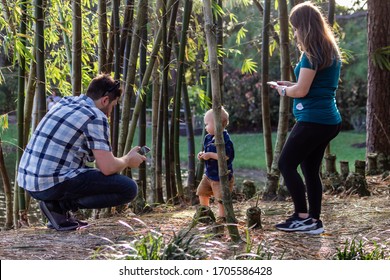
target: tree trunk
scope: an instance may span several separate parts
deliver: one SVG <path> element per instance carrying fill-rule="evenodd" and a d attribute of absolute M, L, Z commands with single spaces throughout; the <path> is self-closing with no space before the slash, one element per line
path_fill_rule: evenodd
<path fill-rule="evenodd" d="M 142 84 L 139 90 L 139 93 L 142 93 L 144 88 L 149 82 L 154 65 L 158 55 L 159 50 L 161 46 L 162 36 L 162 29 L 161 26 L 155 38 L 152 51 L 150 55 L 150 60 L 143 79 Z M 142 102 L 140 94 L 137 94 L 136 103 L 134 109 L 134 111 L 127 136 L 125 146 L 124 153 L 128 152 L 133 141 L 134 135 L 138 121 L 140 109 L 141 104 L 142 106 Z M 167 9 L 168 10 L 172 7 L 173 0 L 168 0 Z"/>
<path fill-rule="evenodd" d="M 140 85 L 141 85 L 146 70 L 147 60 L 147 32 L 148 14 L 146 13 L 143 18 L 145 20 L 142 22 L 141 31 L 140 54 Z M 138 128 L 138 136 L 139 138 L 138 145 L 142 147 L 142 146 L 146 145 L 146 98 L 144 98 L 142 104 L 140 116 L 138 123 L 139 123 Z M 139 167 L 139 187 L 142 188 L 143 194 L 143 199 L 146 200 L 146 188 L 147 184 L 146 179 L 147 181 L 146 170 L 146 162 L 143 162 Z"/>
<path fill-rule="evenodd" d="M 152 151 L 151 158 L 152 156 L 151 167 L 151 175 L 152 173 L 151 180 L 151 201 L 157 202 L 157 180 L 158 182 L 157 175 L 157 155 L 156 150 L 157 152 L 157 147 L 158 133 L 157 135 L 158 127 L 158 122 L 159 102 L 160 98 L 159 94 L 160 90 L 159 73 L 158 74 L 159 63 L 157 62 L 154 67 L 152 74 L 152 115 L 151 119 L 152 127 L 152 137 L 151 135 L 152 143 L 151 147 Z"/>
<path fill-rule="evenodd" d="M 16 158 L 16 171 L 23 153 L 24 143 L 24 139 L 23 135 L 24 131 L 24 111 L 25 89 L 25 72 L 26 63 L 25 54 L 19 54 L 18 83 L 18 92 L 17 111 L 17 115 L 18 137 L 17 135 L 18 146 L 21 149 L 17 149 Z M 25 204 L 25 197 L 26 195 L 24 189 L 18 187 L 17 181 L 15 179 L 15 188 L 18 188 L 19 192 L 19 206 L 21 211 L 20 216 L 23 224 L 28 224 L 27 215 L 27 208 Z M 27 3 L 23 1 L 20 5 L 22 16 L 21 14 L 20 28 L 19 32 L 22 35 L 26 35 L 27 23 Z M 20 40 L 24 49 L 26 46 L 26 36 L 21 36 Z"/>
<path fill-rule="evenodd" d="M 366 124 L 367 138 L 367 146 L 366 153 L 372 153 L 383 154 L 389 158 L 390 152 L 390 112 L 389 108 L 390 100 L 390 70 L 378 63 L 379 57 L 386 60 L 389 64 L 389 55 L 381 54 L 385 48 L 390 46 L 390 1 L 370 0 L 368 2 L 368 87 L 367 110 Z"/>
<path fill-rule="evenodd" d="M 68 61 L 69 66 L 69 70 L 72 71 L 72 56 L 71 45 L 69 37 L 66 31 L 64 31 L 69 29 L 68 25 L 64 18 L 63 13 L 63 12 L 60 5 L 57 4 L 57 8 L 59 16 L 60 23 L 62 27 L 62 36 L 66 53 L 66 57 Z"/>
<path fill-rule="evenodd" d="M 4 188 L 5 204 L 6 215 L 5 216 L 6 220 L 5 221 L 5 229 L 12 229 L 14 226 L 14 224 L 12 216 L 12 196 L 11 185 L 7 171 L 5 164 L 3 153 L 1 138 L 0 141 L 0 175 L 1 175 Z"/>
<path fill-rule="evenodd" d="M 98 34 L 99 38 L 98 43 L 98 72 L 101 73 L 106 73 L 107 71 L 107 20 L 106 1 L 104 0 L 99 0 L 98 3 L 98 22 L 99 20 L 98 27 L 99 25 Z"/>
<path fill-rule="evenodd" d="M 134 91 L 136 72 L 137 61 L 139 53 L 140 40 L 141 34 L 141 30 L 143 22 L 143 17 L 147 12 L 147 0 L 140 0 L 137 11 L 138 11 L 137 19 L 135 24 L 134 29 L 132 36 L 130 54 L 125 87 L 123 98 L 123 108 L 121 118 L 120 132 L 118 146 L 118 155 L 124 155 L 130 150 L 130 146 L 126 148 L 126 140 L 128 136 L 128 129 L 130 122 L 130 115 L 131 101 Z"/>
<path fill-rule="evenodd" d="M 273 160 L 272 141 L 272 137 L 270 119 L 269 89 L 267 83 L 269 79 L 269 47 L 263 47 L 261 54 L 261 76 L 262 80 L 261 93 L 262 118 L 263 130 L 264 146 L 266 162 L 267 171 L 268 177 L 266 178 L 275 177 L 270 175 L 271 173 L 272 162 Z M 264 0 L 264 9 L 261 4 L 256 0 L 254 2 L 260 13 L 263 17 L 262 44 L 264 46 L 269 46 L 269 30 L 271 25 L 270 22 L 270 13 L 271 5 L 270 0 Z M 274 187 L 274 184 L 269 183 L 267 178 L 266 189 L 263 198 L 267 200 L 272 198 L 276 196 L 276 192 L 277 188 Z"/>
<path fill-rule="evenodd" d="M 134 17 L 134 0 L 127 0 L 124 15 L 123 26 L 121 32 L 120 39 L 121 37 L 120 48 L 120 52 L 122 63 L 122 67 L 123 67 L 122 71 L 123 75 L 122 79 L 125 80 L 126 78 L 127 73 L 128 59 L 131 43 L 131 29 L 133 25 Z"/>
<path fill-rule="evenodd" d="M 185 55 L 187 40 L 187 33 L 193 1 L 189 0 L 185 1 L 183 18 L 178 57 L 177 61 L 178 61 L 177 75 L 176 88 L 175 92 L 176 96 L 175 116 L 174 143 L 174 153 L 175 169 L 178 192 L 179 197 L 184 197 L 183 188 L 181 174 L 181 169 L 179 149 L 180 135 L 180 114 L 182 101 L 181 95 L 184 82 L 185 67 L 184 66 Z M 188 95 L 186 100 L 183 99 L 183 105 L 185 102 L 188 106 Z"/>
<path fill-rule="evenodd" d="M 291 67 L 289 47 L 289 24 L 288 19 L 287 0 L 279 0 L 279 11 L 280 33 L 280 41 L 281 63 L 281 80 L 291 80 L 291 75 L 290 71 Z M 287 137 L 288 130 L 288 126 L 290 103 L 290 98 L 286 96 L 280 97 L 279 110 L 279 119 L 277 133 L 277 137 L 275 145 L 273 161 L 271 171 L 272 175 L 279 177 L 280 173 L 278 166 L 279 158 Z"/>
<path fill-rule="evenodd" d="M 227 217 L 227 226 L 230 236 L 234 242 L 241 241 L 237 226 L 235 225 L 236 221 L 234 213 L 230 190 L 229 189 L 228 182 L 229 172 L 228 172 L 226 159 L 225 145 L 223 137 L 223 131 L 221 119 L 221 93 L 218 62 L 217 51 L 217 45 L 214 24 L 212 18 L 212 10 L 210 0 L 203 0 L 204 5 L 205 31 L 209 56 L 209 67 L 211 76 L 211 80 L 213 101 L 213 108 L 215 127 L 216 131 L 215 136 L 215 144 L 217 149 L 220 183 L 222 187 L 223 199 L 223 205 L 225 209 Z"/>
<path fill-rule="evenodd" d="M 115 80 L 120 80 L 121 72 L 121 61 L 122 55 L 120 51 L 120 23 L 119 10 L 120 0 L 114 0 L 112 7 L 112 14 L 114 26 L 113 25 L 114 56 L 114 76 Z M 120 107 L 119 109 L 120 104 L 117 104 L 114 108 L 112 112 L 110 121 L 111 121 L 110 127 L 111 133 L 111 141 L 112 151 L 115 156 L 119 155 L 118 154 L 118 142 L 119 134 L 120 112 Z"/>
<path fill-rule="evenodd" d="M 335 10 L 336 6 L 335 4 L 335 0 L 330 0 L 328 6 L 328 21 L 329 25 L 333 28 L 335 20 Z M 325 151 L 325 155 L 329 155 L 331 152 L 330 147 L 330 143 L 329 143 L 326 148 Z M 328 170 L 325 171 L 329 172 Z"/>
<path fill-rule="evenodd" d="M 72 0 L 72 12 L 73 10 L 72 17 L 73 17 L 72 22 L 72 32 L 73 30 L 72 39 L 72 70 L 71 74 L 72 80 L 72 95 L 77 96 L 81 94 L 81 87 L 82 71 L 81 73 L 82 65 L 81 59 L 82 49 L 82 19 L 81 4 L 81 0 Z"/>
<path fill-rule="evenodd" d="M 269 37 L 270 15 L 271 5 L 270 0 L 265 0 L 263 19 L 262 41 L 262 45 L 267 47 L 262 47 L 261 61 L 262 65 L 261 69 L 262 85 L 261 89 L 262 93 L 261 97 L 262 115 L 263 132 L 265 153 L 266 160 L 267 172 L 271 172 L 272 161 L 273 159 L 272 142 L 272 138 L 270 118 L 269 88 L 267 84 L 269 77 Z"/>
<path fill-rule="evenodd" d="M 153 197 L 152 201 L 155 203 L 164 203 L 162 183 L 162 152 L 161 154 L 162 146 L 162 124 L 162 104 L 160 104 L 162 101 L 160 97 L 161 87 L 159 76 L 159 70 L 160 62 L 158 59 L 153 67 L 152 78 L 153 83 L 152 98 L 152 164 L 152 171 L 154 175 L 154 180 L 152 176 L 152 185 Z M 160 11 L 162 8 L 163 0 L 159 0 L 156 5 L 156 13 L 158 16 L 158 22 L 161 22 L 162 15 L 161 15 Z M 159 31 L 159 26 L 156 26 L 156 31 L 154 35 L 156 38 Z"/>

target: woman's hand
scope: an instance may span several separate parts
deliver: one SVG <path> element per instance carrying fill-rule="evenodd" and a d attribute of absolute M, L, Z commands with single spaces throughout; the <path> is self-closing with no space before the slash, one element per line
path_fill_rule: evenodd
<path fill-rule="evenodd" d="M 277 81 L 277 84 L 281 86 L 285 86 L 289 87 L 295 85 L 295 83 L 290 81 Z"/>

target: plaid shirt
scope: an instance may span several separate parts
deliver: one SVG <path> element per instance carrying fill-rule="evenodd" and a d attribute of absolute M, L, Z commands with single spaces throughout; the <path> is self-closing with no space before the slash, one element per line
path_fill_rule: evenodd
<path fill-rule="evenodd" d="M 111 147 L 109 141 L 109 125 L 106 115 L 99 109 L 95 106 L 94 101 L 85 95 L 77 97 L 66 97 L 61 99 L 45 116 L 41 121 L 31 138 L 20 161 L 17 180 L 20 186 L 29 191 L 42 191 L 66 180 L 74 177 L 81 173 L 91 170 L 86 164 L 95 160 L 92 151 L 93 149 L 100 150 L 111 151 Z"/>

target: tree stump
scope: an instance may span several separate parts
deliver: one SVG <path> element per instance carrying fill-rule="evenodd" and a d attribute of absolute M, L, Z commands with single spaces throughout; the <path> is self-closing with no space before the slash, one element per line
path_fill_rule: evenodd
<path fill-rule="evenodd" d="M 266 182 L 265 191 L 262 198 L 263 200 L 268 201 L 275 199 L 277 196 L 278 187 L 279 183 L 279 176 L 275 174 L 273 174 L 267 173 L 267 178 Z"/>
<path fill-rule="evenodd" d="M 197 209 L 195 214 L 193 218 L 195 224 L 199 222 L 205 224 L 210 224 L 214 223 L 216 219 L 215 218 L 214 214 L 210 208 L 211 207 L 200 205 Z"/>
<path fill-rule="evenodd" d="M 336 166 L 336 155 L 332 154 L 328 154 L 324 156 L 325 162 L 325 174 L 328 176 L 332 175 L 337 173 Z"/>
<path fill-rule="evenodd" d="M 380 174 L 379 169 L 378 171 L 377 159 L 378 155 L 375 153 L 368 153 L 367 156 L 367 175 L 376 175 Z"/>
<path fill-rule="evenodd" d="M 343 184 L 344 180 L 338 173 L 334 173 L 322 178 L 323 190 L 324 192 L 331 193 L 339 193 Z"/>
<path fill-rule="evenodd" d="M 360 160 L 356 160 L 355 163 L 355 173 L 356 173 L 364 177 L 365 177 L 365 169 L 366 165 L 365 161 Z"/>
<path fill-rule="evenodd" d="M 243 193 L 245 197 L 245 199 L 249 200 L 250 199 L 256 194 L 256 187 L 254 183 L 254 181 L 248 180 L 244 180 L 243 183 Z"/>
<path fill-rule="evenodd" d="M 340 161 L 340 168 L 341 178 L 345 181 L 348 176 L 350 171 L 349 168 L 349 162 L 347 161 Z"/>
<path fill-rule="evenodd" d="M 356 193 L 361 197 L 366 196 L 370 196 L 370 193 L 368 189 L 368 185 L 366 181 L 365 177 L 360 174 L 356 173 L 352 173 L 350 174 L 349 174 L 345 182 L 346 193 L 350 194 L 355 193 Z"/>
<path fill-rule="evenodd" d="M 378 166 L 379 171 L 382 173 L 386 171 L 390 171 L 390 156 L 386 156 L 385 154 L 379 152 L 377 160 Z"/>
<path fill-rule="evenodd" d="M 262 228 L 261 221 L 261 210 L 259 207 L 255 206 L 247 209 L 246 213 L 247 219 L 247 224 L 248 228 L 255 229 Z"/>

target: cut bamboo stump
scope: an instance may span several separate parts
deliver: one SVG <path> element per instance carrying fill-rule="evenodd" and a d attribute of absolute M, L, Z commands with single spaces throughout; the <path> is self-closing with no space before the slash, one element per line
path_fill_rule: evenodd
<path fill-rule="evenodd" d="M 265 190 L 266 190 L 263 194 L 262 200 L 269 201 L 276 199 L 274 198 L 277 198 L 277 194 L 279 183 L 279 176 L 274 174 L 268 173 L 267 172 L 267 177 Z"/>
<path fill-rule="evenodd" d="M 379 169 L 378 168 L 378 154 L 374 153 L 368 153 L 367 156 L 367 175 L 377 175 L 381 173 Z"/>
<path fill-rule="evenodd" d="M 360 160 L 356 160 L 355 163 L 355 173 L 356 173 L 364 177 L 365 177 L 365 171 L 366 165 L 365 161 Z"/>
<path fill-rule="evenodd" d="M 260 196 L 258 193 L 256 204 L 256 206 L 248 208 L 246 212 L 247 220 L 247 225 L 249 229 L 257 229 L 262 228 L 261 221 L 261 210 L 258 206 L 259 198 L 260 200 Z"/>
<path fill-rule="evenodd" d="M 210 207 L 200 205 L 197 209 L 196 213 L 194 215 L 193 220 L 197 223 L 199 222 L 205 224 L 210 224 L 214 223 L 216 219 L 215 218 L 214 214 Z"/>
<path fill-rule="evenodd" d="M 336 165 L 336 155 L 332 154 L 328 154 L 324 156 L 325 162 L 325 169 L 327 175 L 337 174 Z"/>
<path fill-rule="evenodd" d="M 255 206 L 247 209 L 246 213 L 247 219 L 247 224 L 248 228 L 255 229 L 257 229 L 262 228 L 261 221 L 261 210 L 259 207 Z"/>
<path fill-rule="evenodd" d="M 368 185 L 365 176 L 365 161 L 357 160 L 355 162 L 355 172 L 348 175 L 347 180 L 346 178 L 345 184 L 346 192 L 350 194 L 356 193 L 361 197 L 366 196 L 370 196 L 370 192 L 368 189 Z"/>
<path fill-rule="evenodd" d="M 343 180 L 347 180 L 346 179 L 348 176 L 350 172 L 349 166 L 349 162 L 347 161 L 340 161 L 340 168 L 341 176 Z"/>
<path fill-rule="evenodd" d="M 323 181 L 323 183 L 324 191 L 329 192 L 337 192 L 342 184 L 343 179 L 342 178 L 338 173 L 336 167 L 336 155 L 332 154 L 327 154 L 324 156 L 325 162 L 325 172 L 322 177 Z"/>
<path fill-rule="evenodd" d="M 377 161 L 378 165 L 378 168 L 380 171 L 382 173 L 386 171 L 390 171 L 390 156 L 386 156 L 385 154 L 379 152 Z"/>
<path fill-rule="evenodd" d="M 243 183 L 243 193 L 246 200 L 248 200 L 252 198 L 256 193 L 256 187 L 254 183 L 254 181 L 248 180 L 244 180 Z"/>

